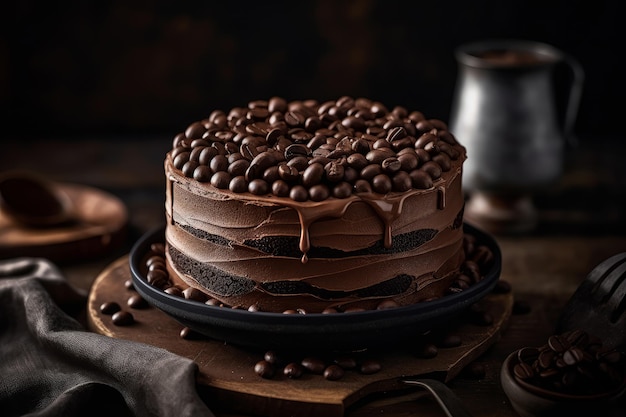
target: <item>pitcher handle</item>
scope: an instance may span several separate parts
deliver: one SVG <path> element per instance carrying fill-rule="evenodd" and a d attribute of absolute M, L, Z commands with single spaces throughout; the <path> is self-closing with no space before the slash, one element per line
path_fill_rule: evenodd
<path fill-rule="evenodd" d="M 563 125 L 564 136 L 571 146 L 575 146 L 577 144 L 577 140 L 574 134 L 574 127 L 577 117 L 581 99 L 585 74 L 583 69 L 578 60 L 568 54 L 564 54 L 563 60 L 572 73 L 572 79 L 569 91 L 568 99 L 566 103 Z"/>

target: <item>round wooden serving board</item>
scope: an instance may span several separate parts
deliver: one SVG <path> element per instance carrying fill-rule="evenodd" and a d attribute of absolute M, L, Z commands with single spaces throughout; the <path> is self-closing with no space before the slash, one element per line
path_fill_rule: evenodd
<path fill-rule="evenodd" d="M 328 381 L 322 375 L 306 374 L 298 379 L 290 379 L 280 374 L 271 379 L 263 379 L 254 372 L 254 365 L 266 353 L 230 345 L 221 341 L 204 338 L 192 340 L 180 338 L 180 332 L 183 326 L 160 310 L 151 306 L 140 309 L 128 307 L 127 299 L 136 292 L 123 284 L 131 278 L 128 256 L 124 256 L 110 265 L 96 278 L 89 296 L 87 316 L 90 330 L 109 336 L 153 345 L 195 361 L 199 367 L 198 381 L 201 393 L 211 408 L 258 415 L 286 416 L 291 415 L 337 417 L 344 416 L 347 408 L 368 395 L 396 391 L 408 388 L 400 381 L 406 377 L 426 377 L 449 381 L 459 374 L 463 368 L 483 353 L 498 340 L 510 317 L 513 304 L 513 294 L 489 294 L 479 302 L 481 310 L 487 311 L 494 318 L 491 325 L 464 323 L 448 330 L 461 337 L 461 346 L 440 349 L 434 358 L 420 358 L 414 346 L 397 346 L 384 351 L 372 352 L 372 357 L 383 366 L 379 372 L 369 375 L 349 370 L 339 381 Z M 136 322 L 127 326 L 113 325 L 111 316 L 100 313 L 100 305 L 106 302 L 118 302 L 122 309 L 133 313 Z"/>
<path fill-rule="evenodd" d="M 46 257 L 51 260 L 60 262 L 93 258 L 106 252 L 124 241 L 128 220 L 127 210 L 123 202 L 116 197 L 102 190 L 87 186 L 75 184 L 60 183 L 56 185 L 67 195 L 75 208 L 77 222 L 56 227 L 28 227 L 18 224 L 0 210 L 0 258 L 7 258 L 21 256 Z"/>

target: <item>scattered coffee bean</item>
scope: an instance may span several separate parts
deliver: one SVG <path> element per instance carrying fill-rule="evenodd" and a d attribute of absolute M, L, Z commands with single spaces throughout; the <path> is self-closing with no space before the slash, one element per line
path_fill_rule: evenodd
<path fill-rule="evenodd" d="M 114 302 L 106 302 L 100 305 L 100 312 L 107 315 L 112 315 L 117 312 L 121 310 L 121 306 L 118 303 Z"/>
<path fill-rule="evenodd" d="M 314 357 L 306 357 L 301 360 L 301 365 L 310 372 L 314 374 L 323 374 L 325 367 L 326 369 L 326 364 L 322 359 Z"/>
<path fill-rule="evenodd" d="M 379 372 L 382 368 L 380 362 L 373 360 L 369 359 L 362 362 L 359 369 L 362 374 L 368 375 L 373 374 Z"/>
<path fill-rule="evenodd" d="M 345 373 L 344 369 L 339 366 L 335 364 L 331 364 L 323 370 L 323 375 L 325 379 L 333 381 L 341 379 L 344 375 Z"/>
<path fill-rule="evenodd" d="M 118 326 L 125 326 L 133 324 L 135 322 L 134 317 L 131 313 L 123 310 L 120 310 L 112 315 L 112 323 Z"/>
<path fill-rule="evenodd" d="M 179 335 L 182 339 L 189 340 L 195 340 L 202 339 L 202 335 L 199 333 L 188 327 L 183 327 L 180 332 Z"/>
<path fill-rule="evenodd" d="M 270 350 L 264 353 L 264 360 L 274 365 L 280 365 L 284 360 L 284 359 L 281 354 L 274 350 Z"/>
<path fill-rule="evenodd" d="M 147 301 L 141 296 L 139 294 L 135 294 L 128 298 L 127 303 L 128 306 L 135 309 L 144 309 L 148 307 L 149 307 L 149 305 Z"/>
<path fill-rule="evenodd" d="M 289 378 L 294 379 L 300 378 L 303 374 L 304 373 L 304 369 L 302 365 L 294 362 L 292 362 L 288 364 L 283 368 L 283 374 Z"/>
<path fill-rule="evenodd" d="M 264 360 L 260 360 L 262 361 L 259 361 L 255 364 L 254 369 L 255 373 L 263 378 L 268 379 L 269 379 L 273 378 L 275 374 L 275 370 L 274 366 L 270 363 Z"/>

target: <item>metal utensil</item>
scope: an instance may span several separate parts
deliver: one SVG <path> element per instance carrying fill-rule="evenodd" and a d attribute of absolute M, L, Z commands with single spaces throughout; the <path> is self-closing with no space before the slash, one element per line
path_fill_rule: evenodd
<path fill-rule="evenodd" d="M 626 348 L 626 251 L 612 256 L 599 264 L 589 273 L 568 301 L 556 326 L 556 333 L 559 334 L 576 328 L 584 330 L 602 339 L 603 345 L 609 348 Z"/>
<path fill-rule="evenodd" d="M 406 379 L 402 382 L 408 385 L 415 386 L 426 389 L 432 395 L 446 415 L 448 417 L 470 417 L 469 413 L 465 408 L 458 397 L 453 393 L 451 389 L 442 382 L 434 379 L 429 379 Z"/>

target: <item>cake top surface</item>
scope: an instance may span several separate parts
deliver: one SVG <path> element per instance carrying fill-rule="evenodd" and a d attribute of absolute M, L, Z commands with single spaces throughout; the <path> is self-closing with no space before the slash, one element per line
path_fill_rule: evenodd
<path fill-rule="evenodd" d="M 386 195 L 429 189 L 441 181 L 446 172 L 459 173 L 465 157 L 465 148 L 459 143 L 443 121 L 425 117 L 423 113 L 396 106 L 390 110 L 381 103 L 370 99 L 344 96 L 334 100 L 320 102 L 316 100 L 300 100 L 288 101 L 281 97 L 251 101 L 244 107 L 235 107 L 228 111 L 214 110 L 207 118 L 191 123 L 186 129 L 175 136 L 168 157 L 174 167 L 186 177 L 241 196 L 283 198 L 296 202 L 319 201 L 350 198 L 356 195 Z"/>

